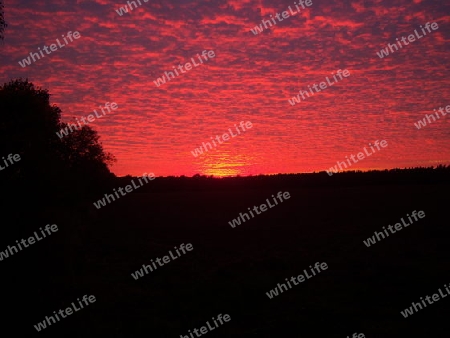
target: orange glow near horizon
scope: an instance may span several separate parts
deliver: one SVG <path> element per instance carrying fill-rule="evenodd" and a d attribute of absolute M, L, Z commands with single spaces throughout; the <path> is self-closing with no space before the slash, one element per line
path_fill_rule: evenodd
<path fill-rule="evenodd" d="M 138 176 L 151 171 L 157 176 L 212 175 L 216 177 L 324 171 L 376 140 L 386 140 L 389 146 L 345 170 L 383 169 L 450 164 L 450 113 L 418 130 L 415 124 L 436 109 L 450 105 L 450 69 L 447 65 L 450 46 L 448 4 L 401 0 L 392 5 L 355 0 L 350 3 L 334 0 L 324 3 L 313 1 L 312 6 L 256 34 L 250 32 L 264 19 L 286 10 L 295 1 L 249 0 L 200 1 L 170 0 L 166 3 L 144 3 L 133 11 L 120 15 L 115 11 L 126 3 L 101 0 L 79 0 L 72 4 L 50 0 L 45 4 L 30 2 L 23 9 L 23 1 L 12 0 L 7 3 L 7 28 L 0 58 L 3 83 L 12 78 L 27 78 L 36 85 L 50 90 L 51 103 L 61 107 L 63 123 L 87 116 L 107 102 L 116 102 L 119 108 L 90 123 L 98 133 L 105 149 L 119 160 L 110 169 L 118 176 L 130 175 Z M 440 28 L 381 59 L 376 53 L 427 22 L 436 22 Z M 18 63 L 40 47 L 47 46 L 69 31 L 79 31 L 80 38 L 23 68 Z M 319 83 L 339 69 L 349 71 L 351 75 L 292 106 L 288 101 L 302 90 Z M 227 132 L 242 121 L 250 121 L 254 127 L 196 157 L 191 153 L 203 143 Z M 215 57 L 172 78 L 158 87 L 154 81 L 205 51 L 213 50 Z"/>

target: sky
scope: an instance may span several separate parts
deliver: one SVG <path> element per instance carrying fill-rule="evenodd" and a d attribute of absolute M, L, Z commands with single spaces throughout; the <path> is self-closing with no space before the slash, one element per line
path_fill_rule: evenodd
<path fill-rule="evenodd" d="M 99 132 L 105 150 L 113 154 L 118 161 L 110 168 L 117 175 L 138 175 L 151 172 L 157 176 L 202 175 L 227 176 L 309 172 L 326 170 L 367 148 L 376 141 L 386 140 L 387 146 L 348 166 L 348 170 L 383 169 L 450 164 L 450 113 L 418 128 L 414 125 L 436 109 L 450 105 L 450 2 L 434 0 L 313 0 L 298 12 L 293 0 L 192 0 L 136 1 L 137 8 L 117 14 L 128 2 L 104 0 L 7 0 L 5 6 L 6 29 L 4 42 L 0 44 L 0 79 L 2 84 L 16 78 L 27 78 L 36 85 L 49 90 L 52 102 L 62 109 L 62 122 L 72 122 L 100 110 L 99 106 L 114 102 L 119 106 L 88 124 Z M 56 38 L 64 45 L 23 67 L 18 63 L 45 46 L 56 44 Z M 413 33 L 416 29 L 420 37 L 384 56 L 379 58 L 380 50 Z M 157 86 L 154 82 L 175 67 L 191 62 L 192 57 L 197 65 L 184 67 L 184 72 Z M 315 84 L 320 89 L 292 106 L 288 100 Z M 251 30 L 272 16 L 273 22 L 256 35 Z M 210 140 L 213 147 L 194 157 L 195 150 Z M 437 22 L 438 28 L 424 34 L 421 29 L 427 23 Z M 334 81 L 331 76 L 339 70 L 347 70 L 350 75 Z M 252 127 L 238 134 L 235 127 L 250 120 Z M 69 31 L 80 33 L 78 39 L 62 41 Z M 322 89 L 318 86 L 328 76 L 332 84 Z M 234 135 L 224 142 L 223 136 L 230 128 Z M 199 63 L 197 55 L 205 51 L 204 63 Z M 222 144 L 211 142 L 218 134 Z M 213 51 L 214 57 L 208 57 L 207 51 Z"/>

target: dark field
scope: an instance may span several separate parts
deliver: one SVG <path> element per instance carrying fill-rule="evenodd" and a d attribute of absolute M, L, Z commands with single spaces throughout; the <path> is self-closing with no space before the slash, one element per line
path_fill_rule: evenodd
<path fill-rule="evenodd" d="M 91 202 L 89 214 L 83 209 L 54 217 L 57 221 L 47 218 L 42 224 L 57 223 L 61 230 L 46 241 L 25 250 L 1 263 L 11 265 L 46 261 L 45 268 L 36 263 L 25 272 L 29 319 L 21 325 L 32 335 L 71 337 L 181 337 L 220 314 L 229 314 L 232 320 L 205 334 L 210 337 L 346 337 L 358 332 L 370 337 L 449 337 L 446 327 L 450 299 L 442 299 L 405 319 L 400 312 L 422 297 L 433 294 L 450 282 L 448 265 L 449 259 L 448 182 L 417 184 L 376 184 L 356 186 L 313 187 L 307 186 L 288 188 L 286 184 L 210 190 L 152 191 L 155 182 L 96 211 Z M 37 333 L 33 326 L 56 310 L 66 307 L 84 294 L 96 296 L 96 303 Z M 289 191 L 291 198 L 233 229 L 228 223 L 249 207 L 260 204 L 279 191 Z M 384 227 L 396 223 L 414 210 L 424 210 L 426 217 L 367 248 L 362 242 Z M 192 243 L 194 250 L 134 281 L 131 274 L 157 257 L 161 258 L 181 243 Z M 316 262 L 327 262 L 328 269 L 270 300 L 266 294 L 288 278 L 301 274 Z M 41 215 L 58 215 L 58 210 L 49 210 Z M 80 230 L 75 232 L 75 222 Z"/>

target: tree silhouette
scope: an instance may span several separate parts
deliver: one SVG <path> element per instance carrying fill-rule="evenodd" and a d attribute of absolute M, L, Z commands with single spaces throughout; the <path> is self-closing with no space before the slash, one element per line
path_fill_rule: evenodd
<path fill-rule="evenodd" d="M 90 172 L 94 171 L 106 173 L 109 172 L 107 167 L 111 165 L 116 161 L 111 153 L 105 153 L 99 141 L 99 136 L 97 132 L 90 127 L 85 125 L 80 129 L 74 131 L 61 139 L 63 152 L 62 151 L 61 156 L 65 162 L 69 165 L 71 169 L 78 170 L 82 169 L 82 170 Z M 61 123 L 59 128 L 63 129 L 67 127 L 67 123 Z"/>
<path fill-rule="evenodd" d="M 55 105 L 50 105 L 50 95 L 47 90 L 36 87 L 27 80 L 17 79 L 4 84 L 0 89 L 0 158 L 9 154 L 19 154 L 21 160 L 1 172 L 0 181 L 7 181 L 9 185 L 27 185 L 33 183 L 35 188 L 40 181 L 40 186 L 55 192 L 70 189 L 74 190 L 89 187 L 114 175 L 109 172 L 109 167 L 115 160 L 112 155 L 104 151 L 96 131 L 87 125 L 61 139 L 55 134 L 67 125 L 61 122 L 61 110 Z M 37 183 L 35 178 L 39 178 Z"/>
<path fill-rule="evenodd" d="M 4 5 L 2 0 L 0 0 L 0 40 L 4 40 L 4 30 L 7 26 L 7 24 L 4 19 Z"/>

